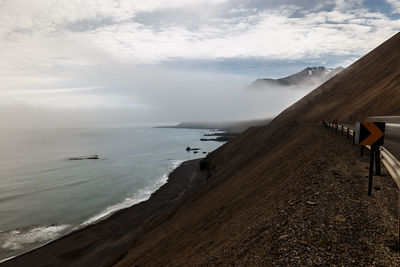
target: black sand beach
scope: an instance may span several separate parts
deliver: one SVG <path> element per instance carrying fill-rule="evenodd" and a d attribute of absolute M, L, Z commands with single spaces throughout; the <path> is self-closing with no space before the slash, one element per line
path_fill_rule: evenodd
<path fill-rule="evenodd" d="M 126 209 L 121 210 L 104 220 L 74 232 L 27 253 L 2 263 L 1 266 L 107 266 L 116 262 L 127 253 L 127 249 L 134 241 L 152 228 L 151 219 L 172 207 L 186 194 L 198 185 L 205 178 L 206 172 L 200 172 L 199 167 L 200 158 L 194 160 L 186 161 L 169 175 L 168 182 L 151 195 L 150 199 Z"/>

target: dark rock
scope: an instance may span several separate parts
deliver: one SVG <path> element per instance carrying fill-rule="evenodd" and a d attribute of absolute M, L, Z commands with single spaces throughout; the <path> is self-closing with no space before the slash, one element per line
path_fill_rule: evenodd
<path fill-rule="evenodd" d="M 230 138 L 238 136 L 240 134 L 236 133 L 223 132 L 221 133 L 210 133 L 202 135 L 204 136 L 213 136 L 222 137 L 226 137 Z"/>
<path fill-rule="evenodd" d="M 67 159 L 70 160 L 87 160 L 92 159 L 90 160 L 99 159 L 99 156 L 97 155 L 92 155 L 90 156 L 85 156 L 71 157 Z"/>
<path fill-rule="evenodd" d="M 210 165 L 208 160 L 206 159 L 202 159 L 199 164 L 200 170 L 200 171 L 204 171 L 209 169 Z"/>
<path fill-rule="evenodd" d="M 228 141 L 232 138 L 228 137 L 219 137 L 215 138 L 201 138 L 200 141 L 211 141 L 226 142 Z"/>
<path fill-rule="evenodd" d="M 186 151 L 196 151 L 201 149 L 199 148 L 194 148 L 188 147 L 187 146 Z"/>

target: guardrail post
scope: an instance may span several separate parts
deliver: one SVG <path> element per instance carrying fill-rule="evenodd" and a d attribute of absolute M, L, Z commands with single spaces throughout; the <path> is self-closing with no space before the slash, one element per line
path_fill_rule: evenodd
<path fill-rule="evenodd" d="M 338 125 L 336 125 L 335 130 L 336 135 L 338 131 Z"/>
<path fill-rule="evenodd" d="M 349 132 L 349 128 L 347 126 L 347 139 L 349 139 L 349 135 L 350 137 L 349 133 L 350 134 Z"/>
<path fill-rule="evenodd" d="M 343 133 L 344 128 L 343 130 L 343 124 L 341 127 L 341 135 L 343 136 L 344 131 Z"/>
<path fill-rule="evenodd" d="M 381 171 L 380 156 L 380 151 L 379 147 L 378 147 L 375 152 L 375 163 L 376 175 L 380 176 L 381 175 Z"/>
<path fill-rule="evenodd" d="M 376 148 L 373 144 L 371 147 L 370 156 L 369 177 L 368 190 L 368 196 L 371 196 L 372 190 L 373 176 L 374 160 L 374 156 Z"/>

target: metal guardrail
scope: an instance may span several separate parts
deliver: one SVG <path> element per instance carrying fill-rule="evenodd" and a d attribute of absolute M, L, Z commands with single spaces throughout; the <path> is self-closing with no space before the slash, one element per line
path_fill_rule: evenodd
<path fill-rule="evenodd" d="M 386 148 L 382 147 L 380 147 L 381 155 L 381 160 L 392 177 L 396 183 L 399 189 L 400 189 L 400 163 L 398 159 L 389 152 Z"/>
<path fill-rule="evenodd" d="M 395 181 L 399 189 L 400 189 L 400 162 L 393 154 L 388 151 L 385 147 L 381 146 L 380 149 L 380 157 L 381 161 L 382 161 L 392 177 Z M 354 135 L 355 131 L 348 127 L 347 127 L 340 125 L 326 124 L 328 128 L 333 128 L 336 132 L 341 131 L 345 132 L 349 131 L 349 135 L 353 137 L 354 137 Z M 370 151 L 371 147 L 369 146 L 364 146 L 367 147 Z"/>
<path fill-rule="evenodd" d="M 392 123 L 400 123 L 400 116 L 371 116 L 366 118 L 367 121 L 379 122 Z"/>
<path fill-rule="evenodd" d="M 379 156 L 380 160 L 384 165 L 388 171 L 395 182 L 399 190 L 398 211 L 398 244 L 400 244 L 400 161 L 391 153 L 384 147 L 380 145 L 379 150 Z M 345 131 L 346 135 L 348 140 L 350 135 L 352 136 L 353 142 L 353 147 L 355 144 L 355 131 L 349 128 L 342 125 L 333 124 L 324 122 L 324 126 L 327 127 L 338 134 L 339 128 L 342 136 Z M 361 147 L 361 157 L 363 154 L 363 147 Z M 371 150 L 371 146 L 365 146 L 370 150 Z M 400 118 L 398 117 L 394 117 L 395 119 Z M 379 171 L 380 173 L 380 166 Z"/>

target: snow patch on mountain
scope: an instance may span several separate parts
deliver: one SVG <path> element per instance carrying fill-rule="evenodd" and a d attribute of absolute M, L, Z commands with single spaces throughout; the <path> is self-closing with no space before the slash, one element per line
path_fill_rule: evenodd
<path fill-rule="evenodd" d="M 266 88 L 287 87 L 302 88 L 300 89 L 308 88 L 312 89 L 317 87 L 333 77 L 339 73 L 344 69 L 343 67 L 333 68 L 328 68 L 321 66 L 317 67 L 308 67 L 299 72 L 289 76 L 282 78 L 278 79 L 274 79 L 266 78 L 258 79 L 252 83 L 249 87 L 252 88 Z"/>

